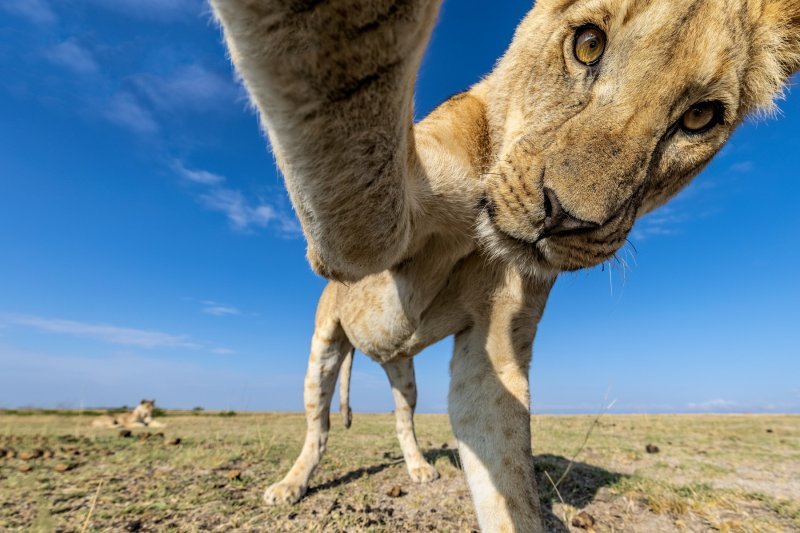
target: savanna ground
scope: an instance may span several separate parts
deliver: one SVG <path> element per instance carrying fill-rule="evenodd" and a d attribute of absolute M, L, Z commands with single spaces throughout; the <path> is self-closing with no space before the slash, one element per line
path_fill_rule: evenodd
<path fill-rule="evenodd" d="M 0 531 L 28 530 L 33 531 L 473 531 L 477 526 L 447 418 L 443 415 L 417 415 L 418 437 L 427 457 L 442 475 L 432 484 L 416 485 L 409 481 L 394 433 L 392 415 L 355 415 L 353 427 L 346 431 L 334 414 L 328 451 L 310 486 L 309 494 L 296 506 L 266 507 L 260 502 L 263 489 L 283 476 L 301 447 L 304 433 L 304 416 L 295 414 L 170 413 L 161 419 L 167 428 L 135 430 L 126 438 L 117 430 L 91 429 L 89 416 L 34 413 L 0 414 Z M 800 416 L 605 416 L 600 418 L 585 416 L 533 416 L 532 423 L 537 477 L 549 531 L 800 531 Z M 647 444 L 659 447 L 658 453 L 647 453 Z"/>

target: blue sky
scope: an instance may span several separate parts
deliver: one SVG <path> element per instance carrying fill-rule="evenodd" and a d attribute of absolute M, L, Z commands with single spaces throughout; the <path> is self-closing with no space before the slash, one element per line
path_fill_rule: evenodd
<path fill-rule="evenodd" d="M 208 9 L 197 0 L 0 0 L 0 275 L 0 407 L 121 405 L 154 396 L 164 406 L 300 411 L 303 379 L 316 300 L 324 284 L 306 265 L 302 238 L 275 166 L 244 93 L 236 83 Z M 613 412 L 754 411 L 800 411 L 799 285 L 800 236 L 798 150 L 800 143 L 800 94 L 796 91 L 781 103 L 781 117 L 744 125 L 714 162 L 680 197 L 636 225 L 626 271 L 597 269 L 562 277 L 553 292 L 535 344 L 532 383 L 534 412 L 596 412 L 614 400 Z M 479 79 L 503 51 L 528 2 L 501 2 L 477 16 L 478 0 L 448 0 L 422 68 L 417 95 L 418 116 Z M 429 348 L 416 359 L 421 412 L 445 411 L 450 341 Z M 389 411 L 392 399 L 381 368 L 359 355 L 354 370 L 353 403 L 355 411 Z"/>

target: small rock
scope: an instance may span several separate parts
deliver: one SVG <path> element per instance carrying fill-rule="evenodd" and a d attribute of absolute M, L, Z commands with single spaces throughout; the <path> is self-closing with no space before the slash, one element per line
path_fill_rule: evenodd
<path fill-rule="evenodd" d="M 133 520 L 129 522 L 125 525 L 125 530 L 129 532 L 139 532 L 142 528 L 142 524 L 141 520 Z"/>
<path fill-rule="evenodd" d="M 296 512 L 291 512 L 287 517 L 288 520 L 294 520 L 298 515 L 298 513 Z"/>
<path fill-rule="evenodd" d="M 31 460 L 36 459 L 42 456 L 43 454 L 42 450 L 38 449 L 34 449 L 36 450 L 21 452 L 18 457 L 22 460 L 27 461 Z"/>
<path fill-rule="evenodd" d="M 647 444 L 645 449 L 647 453 L 651 454 L 655 454 L 660 452 L 660 450 L 658 446 L 651 444 Z"/>
<path fill-rule="evenodd" d="M 395 485 L 386 493 L 388 497 L 397 498 L 403 496 L 405 493 L 400 486 L 396 485 Z"/>
<path fill-rule="evenodd" d="M 75 468 L 75 465 L 70 463 L 60 463 L 56 465 L 55 464 L 54 470 L 60 473 L 63 473 L 71 470 Z"/>
<path fill-rule="evenodd" d="M 773 433 L 773 430 L 771 429 L 766 429 L 766 432 L 769 433 Z"/>
<path fill-rule="evenodd" d="M 178 437 L 168 440 L 166 444 L 171 446 L 180 445 L 181 443 L 181 438 L 176 438 Z"/>
<path fill-rule="evenodd" d="M 122 438 L 128 438 L 132 437 L 133 434 L 132 431 L 125 429 L 127 430 L 122 430 L 119 432 L 119 436 Z"/>
<path fill-rule="evenodd" d="M 18 471 L 24 473 L 28 472 L 32 470 L 32 466 L 28 464 L 23 464 L 18 467 Z"/>
<path fill-rule="evenodd" d="M 241 471 L 237 470 L 230 470 L 226 473 L 226 477 L 231 480 L 240 480 L 241 478 Z"/>
<path fill-rule="evenodd" d="M 441 449 L 448 449 L 449 446 L 448 443 L 445 443 L 441 445 Z"/>
<path fill-rule="evenodd" d="M 585 511 L 581 511 L 573 518 L 571 524 L 575 527 L 587 530 L 591 528 L 595 525 L 595 521 L 594 517 Z"/>

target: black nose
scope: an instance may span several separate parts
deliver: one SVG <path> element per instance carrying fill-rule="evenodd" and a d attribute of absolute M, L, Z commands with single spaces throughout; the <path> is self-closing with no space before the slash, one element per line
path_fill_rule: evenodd
<path fill-rule="evenodd" d="M 545 218 L 540 238 L 556 235 L 564 235 L 577 233 L 599 227 L 599 224 L 578 219 L 565 210 L 561 204 L 556 194 L 551 188 L 544 187 L 544 198 Z"/>

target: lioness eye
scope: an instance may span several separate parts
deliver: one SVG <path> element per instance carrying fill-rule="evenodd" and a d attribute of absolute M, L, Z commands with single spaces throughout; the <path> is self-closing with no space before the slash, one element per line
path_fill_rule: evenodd
<path fill-rule="evenodd" d="M 697 133 L 705 130 L 715 125 L 719 122 L 720 114 L 720 106 L 715 102 L 702 102 L 694 105 L 685 112 L 681 120 L 681 127 L 686 131 L 693 133 Z"/>
<path fill-rule="evenodd" d="M 596 64 L 602 57 L 604 53 L 606 45 L 606 36 L 604 32 L 595 26 L 590 25 L 578 29 L 575 36 L 574 45 L 574 53 L 577 60 L 588 66 Z"/>

